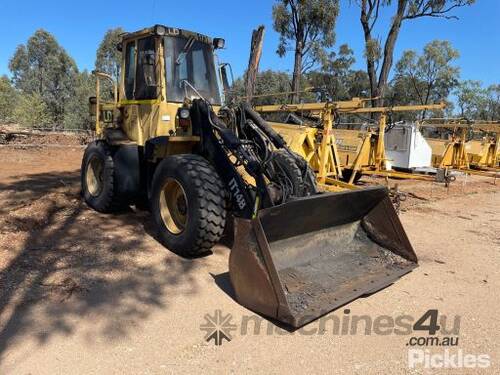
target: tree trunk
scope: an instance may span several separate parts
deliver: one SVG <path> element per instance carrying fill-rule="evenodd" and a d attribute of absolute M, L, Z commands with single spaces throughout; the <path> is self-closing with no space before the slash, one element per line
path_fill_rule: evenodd
<path fill-rule="evenodd" d="M 381 106 L 384 104 L 383 97 L 387 84 L 389 74 L 392 67 L 395 44 L 400 30 L 408 0 L 398 0 L 398 4 L 396 14 L 393 19 L 385 44 L 380 72 L 377 80 L 375 62 L 370 56 L 367 56 L 367 71 L 370 82 L 371 97 L 376 99 L 372 100 L 372 106 Z M 366 1 L 363 1 L 361 9 L 361 16 L 360 20 L 363 28 L 365 40 L 366 43 L 372 40 L 369 17 L 366 11 Z"/>
<path fill-rule="evenodd" d="M 367 73 L 369 78 L 370 88 L 370 96 L 375 97 L 374 93 L 376 92 L 377 86 L 377 79 L 376 74 L 375 61 L 371 57 L 367 55 L 366 59 L 367 67 Z M 368 17 L 366 11 L 366 2 L 363 3 L 361 10 L 361 17 L 360 19 L 362 26 L 364 34 L 365 44 L 367 45 L 372 38 L 369 23 Z M 372 106 L 376 105 L 375 101 L 372 101 Z"/>
<path fill-rule="evenodd" d="M 302 72 L 303 47 L 302 43 L 299 39 L 296 43 L 295 55 L 294 68 L 292 82 L 292 90 L 293 92 L 291 98 L 291 103 L 298 103 L 299 99 L 300 84 Z"/>
<path fill-rule="evenodd" d="M 401 26 L 405 10 L 407 4 L 407 0 L 399 0 L 397 12 L 393 20 L 384 48 L 384 52 L 383 61 L 378 81 L 377 89 L 374 96 L 381 98 L 377 100 L 377 105 L 382 106 L 384 101 L 383 98 L 387 84 L 390 71 L 392 67 L 394 50 Z"/>
<path fill-rule="evenodd" d="M 433 88 L 433 84 L 429 82 L 427 87 L 425 99 L 422 104 L 426 106 L 429 102 L 430 94 Z M 424 120 L 427 113 L 427 110 L 423 110 L 421 115 L 421 119 Z"/>
<path fill-rule="evenodd" d="M 250 55 L 246 79 L 246 100 L 250 105 L 254 93 L 256 80 L 259 68 L 259 64 L 262 53 L 263 40 L 265 27 L 262 25 L 255 30 L 253 30 L 251 44 Z"/>

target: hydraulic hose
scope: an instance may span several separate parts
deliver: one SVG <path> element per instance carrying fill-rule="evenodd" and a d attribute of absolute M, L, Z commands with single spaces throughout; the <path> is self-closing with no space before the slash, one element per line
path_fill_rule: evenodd
<path fill-rule="evenodd" d="M 273 143 L 276 148 L 287 148 L 286 142 L 284 140 L 275 130 L 271 128 L 263 118 L 246 103 L 242 104 L 246 117 L 252 120 L 266 135 Z"/>

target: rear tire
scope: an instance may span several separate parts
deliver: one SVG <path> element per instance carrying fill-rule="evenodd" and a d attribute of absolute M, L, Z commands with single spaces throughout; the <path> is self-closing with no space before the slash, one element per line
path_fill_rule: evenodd
<path fill-rule="evenodd" d="M 292 195 L 296 197 L 302 196 L 304 188 L 304 185 L 301 171 L 296 162 L 293 156 L 284 150 L 280 150 L 273 152 L 274 161 L 290 181 L 292 185 Z"/>
<path fill-rule="evenodd" d="M 198 256 L 209 251 L 222 237 L 226 221 L 226 193 L 222 182 L 213 166 L 201 156 L 189 154 L 169 156 L 159 164 L 155 172 L 152 183 L 151 208 L 154 219 L 157 226 L 159 239 L 162 244 L 172 251 L 180 255 L 189 257 Z"/>
<path fill-rule="evenodd" d="M 284 171 L 287 176 L 291 181 L 293 186 L 293 196 L 298 197 L 302 197 L 311 195 L 317 193 L 316 180 L 315 175 L 306 160 L 304 159 L 298 154 L 294 152 L 291 153 L 283 149 L 274 152 L 275 161 Z"/>
<path fill-rule="evenodd" d="M 303 192 L 302 196 L 308 196 L 316 194 L 318 191 L 317 186 L 316 175 L 315 173 L 309 164 L 302 156 L 295 152 L 291 152 L 295 157 L 296 162 L 301 171 L 303 183 Z"/>
<path fill-rule="evenodd" d="M 88 205 L 97 211 L 107 213 L 119 210 L 124 207 L 124 203 L 120 198 L 117 187 L 115 167 L 110 147 L 104 141 L 94 141 L 88 145 L 84 153 L 81 170 L 81 180 L 82 194 L 85 201 Z"/>

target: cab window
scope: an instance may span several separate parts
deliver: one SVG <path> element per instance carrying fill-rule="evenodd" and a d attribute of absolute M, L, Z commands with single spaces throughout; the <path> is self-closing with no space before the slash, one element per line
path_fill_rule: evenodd
<path fill-rule="evenodd" d="M 156 77 L 156 66 L 157 60 L 155 46 L 155 37 L 146 37 L 138 40 L 137 45 L 138 53 L 136 75 L 135 93 L 134 95 L 136 100 L 149 99 L 156 99 L 158 95 L 157 89 L 158 89 Z"/>
<path fill-rule="evenodd" d="M 125 75 L 125 93 L 126 99 L 133 99 L 134 97 L 135 70 L 136 60 L 136 50 L 135 41 L 128 43 L 126 47 Z"/>

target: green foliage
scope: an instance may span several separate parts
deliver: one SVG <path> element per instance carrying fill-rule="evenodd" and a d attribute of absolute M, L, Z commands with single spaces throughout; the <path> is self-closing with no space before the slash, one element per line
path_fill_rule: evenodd
<path fill-rule="evenodd" d="M 104 72 L 112 76 L 117 81 L 119 81 L 121 65 L 121 52 L 116 48 L 121 41 L 121 35 L 126 32 L 120 27 L 112 29 L 109 29 L 104 36 L 97 50 L 95 65 L 96 70 Z"/>
<path fill-rule="evenodd" d="M 40 94 L 35 92 L 33 93 L 26 93 L 19 95 L 15 109 L 13 114 L 16 121 L 22 125 L 37 128 L 41 128 L 46 127 L 52 124 L 52 118 L 49 109 Z"/>
<path fill-rule="evenodd" d="M 485 113 L 487 111 L 488 91 L 482 87 L 482 83 L 479 81 L 469 80 L 461 81 L 456 89 L 455 93 L 457 100 L 457 104 L 460 112 L 459 115 L 466 118 L 475 119 L 487 117 Z"/>
<path fill-rule="evenodd" d="M 95 96 L 95 78 L 86 71 L 84 71 L 76 75 L 75 84 L 75 95 L 67 101 L 65 110 L 64 125 L 64 129 L 90 129 L 92 125 L 89 113 L 89 97 Z"/>
<path fill-rule="evenodd" d="M 275 72 L 271 70 L 266 70 L 259 74 L 256 81 L 256 95 L 259 95 L 279 93 L 290 91 L 290 78 L 288 74 L 284 72 Z M 285 102 L 286 97 L 282 96 L 274 96 L 269 97 L 263 97 L 255 99 L 255 105 L 274 104 L 281 103 Z"/>
<path fill-rule="evenodd" d="M 369 97 L 370 87 L 369 78 L 367 73 L 363 70 L 355 70 L 350 73 L 346 78 L 346 86 L 348 89 L 348 98 L 357 97 L 362 97 L 366 98 Z"/>
<path fill-rule="evenodd" d="M 122 54 L 117 47 L 119 43 L 121 43 L 122 39 L 121 35 L 126 32 L 120 27 L 117 28 L 109 29 L 105 34 L 97 50 L 96 54 L 95 69 L 108 74 L 112 76 L 115 82 L 119 82 L 121 70 L 121 60 Z M 101 80 L 101 97 L 105 100 L 113 100 L 113 85 L 107 80 Z"/>
<path fill-rule="evenodd" d="M 368 75 L 363 71 L 358 70 L 356 71 L 351 69 L 352 65 L 356 62 L 352 51 L 347 44 L 340 46 L 338 52 L 331 52 L 326 59 L 323 60 L 321 71 L 314 71 L 307 74 L 308 86 L 325 89 L 330 99 L 335 101 L 342 100 L 347 100 L 353 97 L 365 96 L 369 88 Z"/>
<path fill-rule="evenodd" d="M 10 81 L 7 76 L 0 76 L 0 122 L 9 122 L 13 120 L 13 116 L 14 108 L 16 104 L 17 96 L 17 92 L 12 86 Z"/>
<path fill-rule="evenodd" d="M 77 73 L 77 68 L 75 62 L 57 42 L 51 34 L 44 30 L 40 29 L 29 39 L 26 45 L 19 45 L 10 61 L 9 66 L 12 73 L 14 86 L 29 98 L 38 98 L 42 100 L 52 122 L 56 124 L 63 123 L 65 102 L 74 95 L 74 80 Z"/>
<path fill-rule="evenodd" d="M 323 60 L 327 54 L 326 49 L 334 45 L 335 39 L 334 29 L 339 10 L 339 0 L 278 0 L 273 7 L 273 23 L 274 30 L 278 32 L 280 36 L 280 40 L 277 50 L 278 55 L 282 57 L 289 51 L 294 51 L 295 57 L 292 85 L 293 91 L 298 91 L 300 87 L 301 75 L 315 66 L 317 62 Z M 294 101 L 298 100 L 298 96 L 294 95 Z"/>
<path fill-rule="evenodd" d="M 500 84 L 495 84 L 483 89 L 482 83 L 478 81 L 472 81 L 470 80 L 461 82 L 455 93 L 457 97 L 458 106 L 460 110 L 460 114 L 465 117 L 481 120 L 496 121 L 500 120 Z"/>
<path fill-rule="evenodd" d="M 476 0 L 406 0 L 407 4 L 406 13 L 406 18 L 416 18 L 428 15 L 435 17 L 447 17 L 446 15 L 451 9 L 462 6 L 474 4 Z M 390 6 L 391 0 L 383 0 Z"/>
<path fill-rule="evenodd" d="M 295 47 L 295 43 L 302 43 L 303 52 L 303 56 L 319 47 L 331 47 L 335 41 L 334 27 L 339 10 L 339 6 L 338 1 L 326 0 L 279 0 L 273 7 L 273 14 L 274 28 L 280 35 L 280 42 L 278 46 L 277 53 L 283 57 L 290 48 L 290 43 L 292 43 L 292 51 Z"/>
<path fill-rule="evenodd" d="M 256 80 L 255 91 L 254 95 L 258 96 L 252 99 L 252 105 L 260 105 L 279 104 L 287 102 L 287 97 L 282 95 L 272 96 L 274 95 L 258 97 L 263 95 L 290 92 L 290 78 L 288 74 L 284 72 L 269 70 L 258 73 Z M 244 77 L 235 80 L 233 87 L 233 92 L 230 98 L 230 101 L 239 102 L 241 97 L 245 95 Z"/>
<path fill-rule="evenodd" d="M 458 51 L 451 46 L 450 42 L 436 40 L 429 43 L 425 46 L 422 54 L 420 56 L 416 51 L 410 50 L 404 51 L 402 56 L 396 65 L 396 74 L 390 94 L 392 104 L 420 104 L 424 105 L 441 101 L 446 99 L 452 91 L 458 84 L 459 72 L 459 68 L 450 64 L 459 57 Z"/>
<path fill-rule="evenodd" d="M 483 119 L 488 120 L 500 120 L 500 84 L 495 84 L 488 87 L 487 92 L 486 108 L 486 112 Z"/>
<path fill-rule="evenodd" d="M 356 2 L 360 9 L 360 20 L 365 41 L 365 47 L 364 56 L 366 60 L 370 84 L 371 97 L 381 97 L 381 99 L 373 100 L 373 104 L 379 105 L 383 103 L 383 99 L 386 95 L 390 73 L 393 65 L 393 57 L 396 44 L 402 25 L 407 21 L 427 17 L 451 19 L 456 17 L 451 12 L 457 8 L 474 4 L 476 0 L 400 0 L 396 1 L 388 0 L 360 0 Z M 375 30 L 379 31 L 376 26 L 378 19 L 389 19 L 387 32 L 383 38 L 374 37 Z"/>
<path fill-rule="evenodd" d="M 12 119 L 26 126 L 41 127 L 51 126 L 69 128 L 89 128 L 88 99 L 95 94 L 95 82 L 93 77 L 86 71 L 79 73 L 76 64 L 51 34 L 43 30 L 38 30 L 29 39 L 26 45 L 19 45 L 10 61 L 9 66 L 12 73 L 12 79 L 15 89 L 9 86 L 8 79 L 4 78 L 0 79 L 0 118 L 10 115 Z M 6 111 L 11 108 L 10 112 Z"/>
<path fill-rule="evenodd" d="M 379 40 L 375 39 L 370 39 L 366 41 L 365 46 L 364 57 L 368 60 L 372 61 L 377 62 L 381 59 L 382 55 L 382 52 Z"/>

